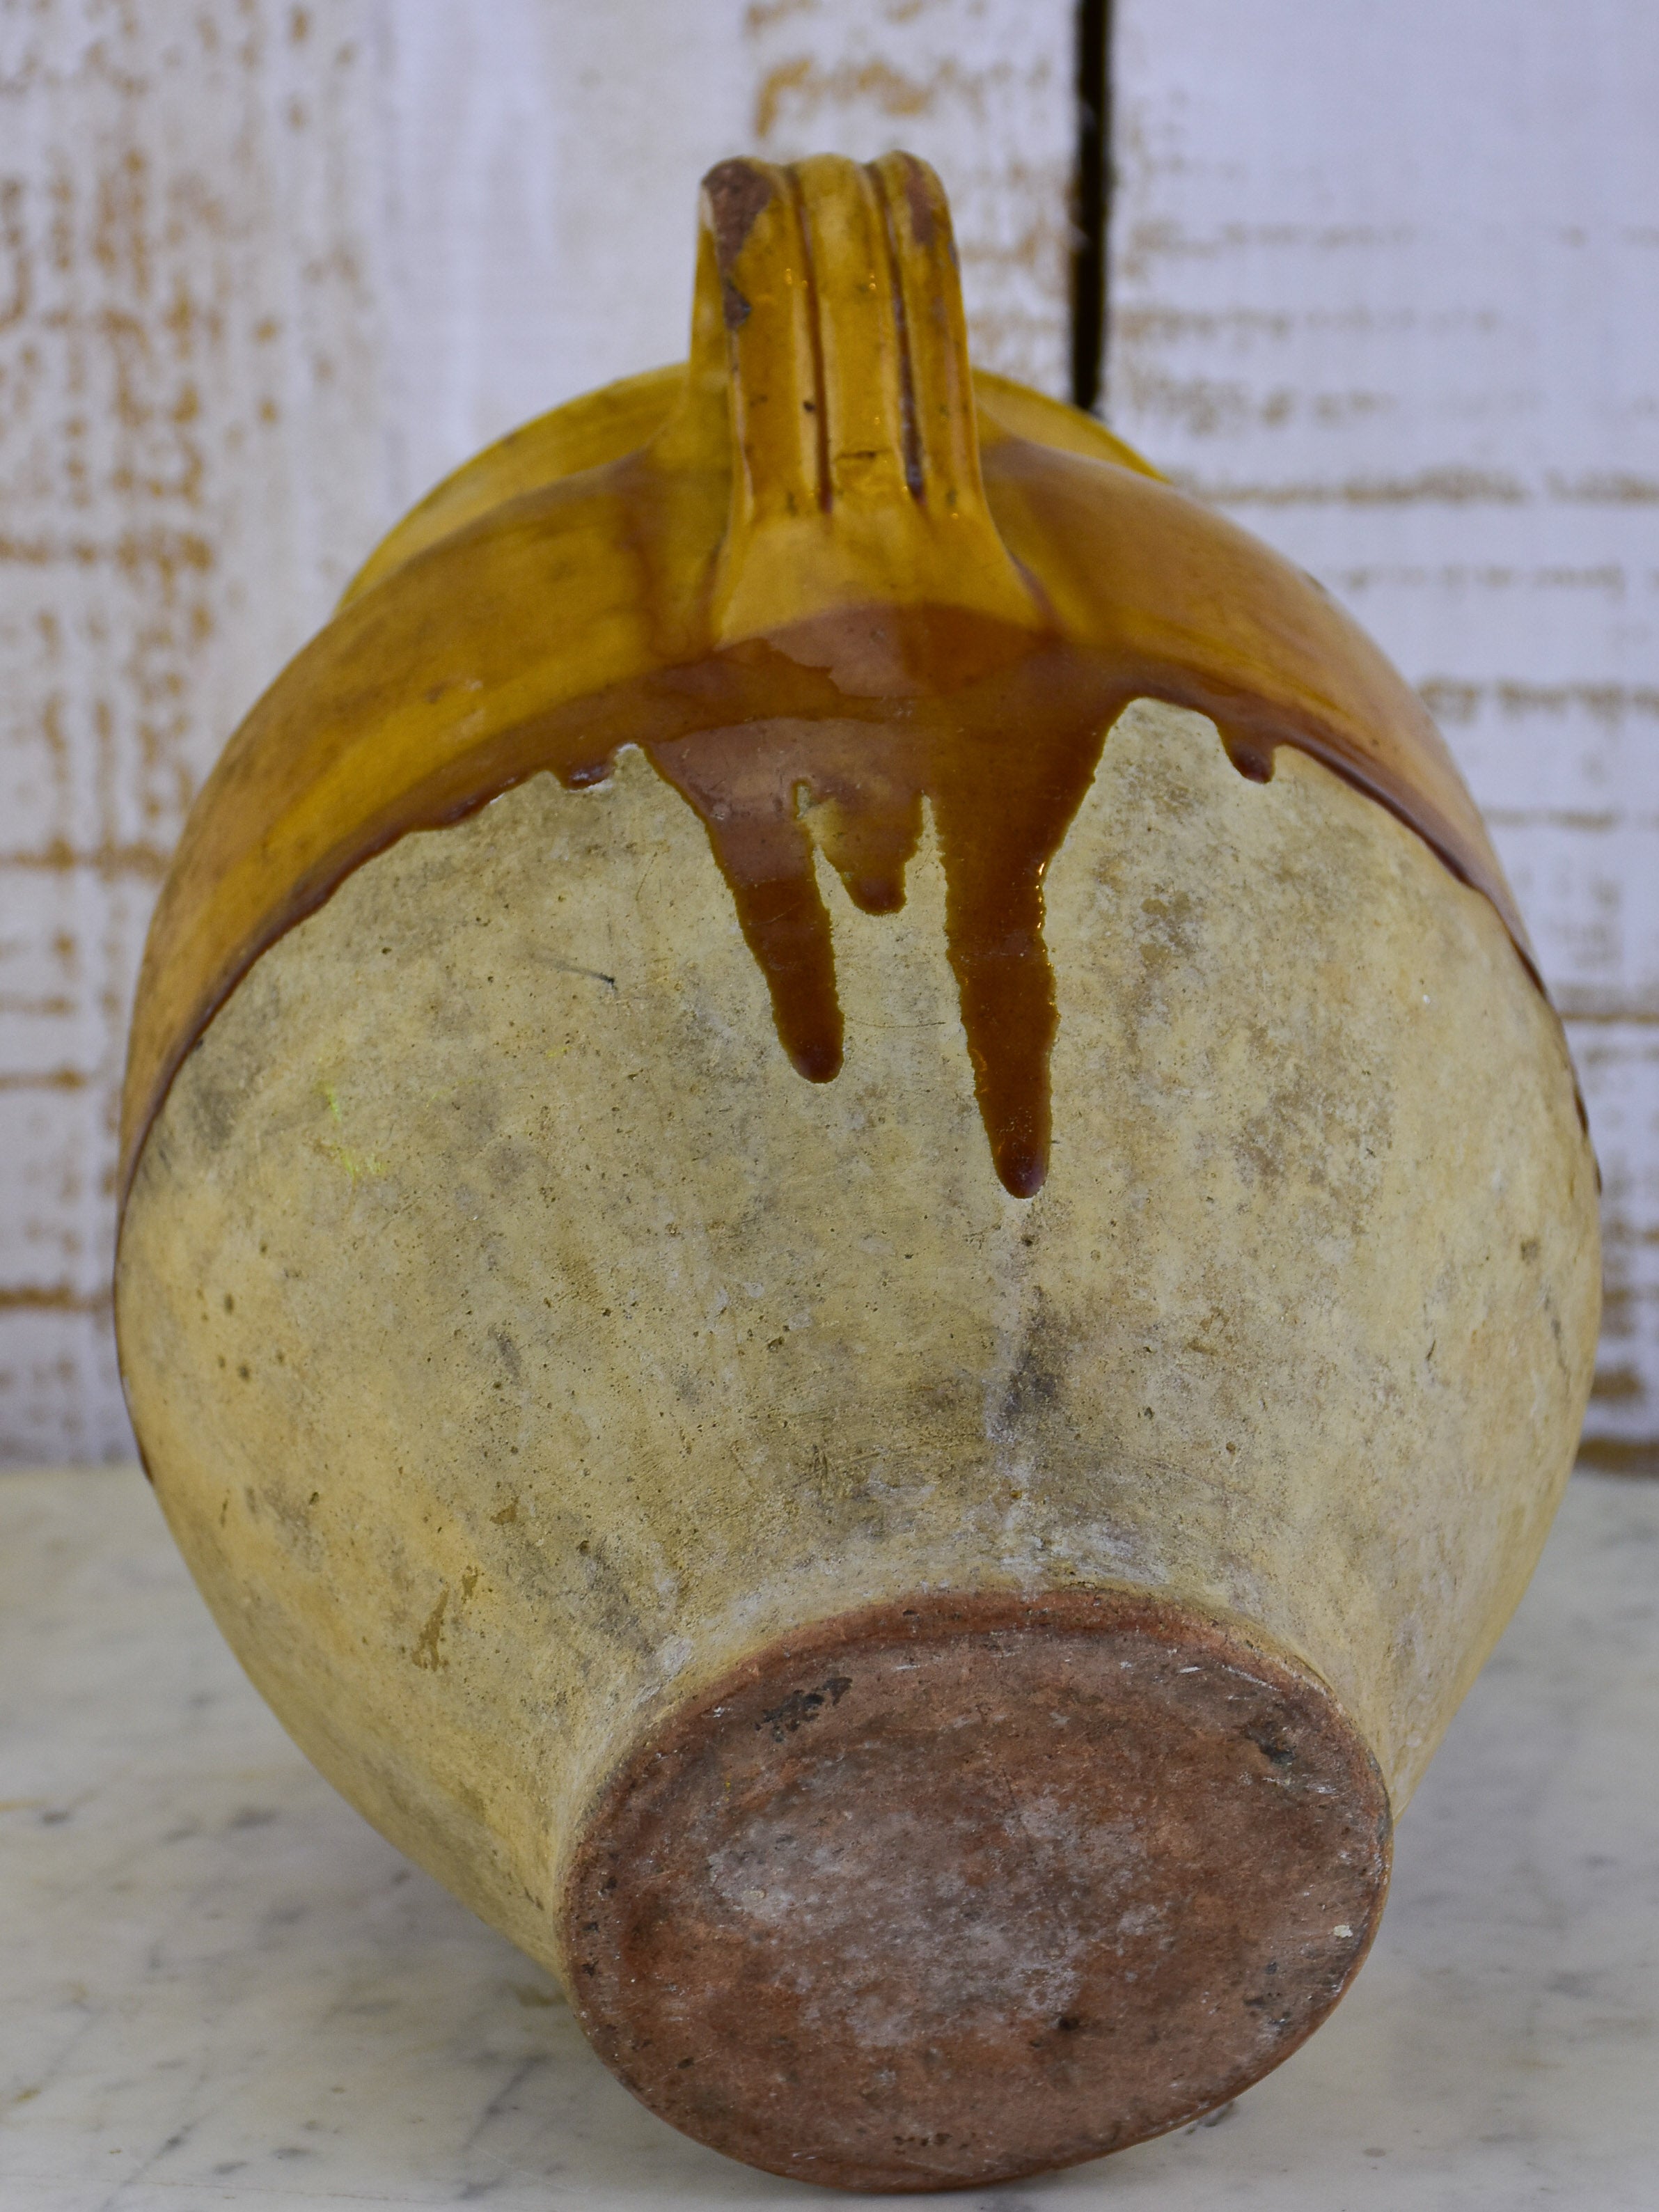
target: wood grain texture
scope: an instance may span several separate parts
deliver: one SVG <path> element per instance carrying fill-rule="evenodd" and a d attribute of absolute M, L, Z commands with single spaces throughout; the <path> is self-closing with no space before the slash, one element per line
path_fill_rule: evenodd
<path fill-rule="evenodd" d="M 691 179 L 722 154 L 913 147 L 941 170 L 956 204 L 975 354 L 987 365 L 1062 390 L 1072 103 L 1070 0 L 708 0 L 580 6 L 574 0 L 0 0 L 0 1454 L 39 1458 L 125 1447 L 105 1310 L 114 1097 L 133 971 L 155 886 L 194 787 L 241 714 L 311 629 L 376 534 L 437 476 L 516 420 L 597 382 L 680 352 L 690 281 Z M 1610 1451 L 1652 1447 L 1659 1434 L 1659 401 L 1653 383 L 1659 172 L 1645 116 L 1659 64 L 1659 24 L 1631 0 L 1468 0 L 1452 22 L 1423 0 L 1370 13 L 1276 0 L 1244 15 L 1215 0 L 1117 0 L 1118 172 L 1109 396 L 1115 426 L 1307 565 L 1354 609 L 1425 692 L 1484 804 L 1573 1031 L 1607 1185 L 1608 1322 L 1592 1433 Z"/>
<path fill-rule="evenodd" d="M 1659 167 L 1650 118 L 1659 74 L 1659 17 L 1633 0 L 1468 0 L 1453 11 L 1419 0 L 1374 10 L 1274 0 L 1243 12 L 1225 0 L 1117 0 L 1116 161 L 1109 412 L 1119 434 L 1312 570 L 1379 638 L 1435 712 L 1486 814 L 1571 1033 L 1606 1181 L 1607 1312 L 1601 1371 L 1587 1433 L 1610 1464 L 1659 1450 Z"/>
<path fill-rule="evenodd" d="M 88 0 L 38 0 L 0 11 L 0 688 L 4 784 L 0 850 L 0 1450 L 94 1456 L 125 1449 L 125 1425 L 110 1350 L 106 1295 L 115 1099 L 131 983 L 152 899 L 192 792 L 228 731 L 272 672 L 320 618 L 386 507 L 380 350 L 362 216 L 375 196 L 368 133 L 375 89 L 349 11 L 246 6 L 230 0 L 150 10 Z"/>
<path fill-rule="evenodd" d="M 115 1105 L 133 979 L 151 904 L 191 796 L 225 739 L 394 517 L 484 441 L 592 385 L 683 355 L 690 299 L 696 178 L 724 155 L 843 150 L 866 158 L 902 141 L 935 163 L 955 196 L 975 346 L 981 362 L 1061 391 L 1066 356 L 1066 192 L 1071 150 L 1071 0 L 0 0 L 0 1459 L 94 1458 L 131 1449 L 107 1330 Z"/>

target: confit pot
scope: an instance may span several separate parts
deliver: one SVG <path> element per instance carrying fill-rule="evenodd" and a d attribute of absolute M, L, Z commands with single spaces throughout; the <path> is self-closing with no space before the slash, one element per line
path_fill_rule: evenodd
<path fill-rule="evenodd" d="M 1089 418 L 969 366 L 947 208 L 930 172 L 902 156 L 723 166 L 706 179 L 690 362 L 560 408 L 466 465 L 398 527 L 235 736 L 193 810 L 148 944 L 125 1093 L 117 1322 L 131 1412 L 163 1510 L 225 1635 L 295 1739 L 374 1824 L 561 1979 L 597 2051 L 635 2094 L 688 2134 L 775 2172 L 876 2191 L 968 2185 L 1088 2158 L 1201 2115 L 1284 2058 L 1338 2000 L 1375 1930 L 1397 1815 L 1531 1572 L 1574 1453 L 1597 1332 L 1596 1176 L 1565 1048 L 1478 815 L 1417 698 L 1310 580 L 1166 484 Z"/>

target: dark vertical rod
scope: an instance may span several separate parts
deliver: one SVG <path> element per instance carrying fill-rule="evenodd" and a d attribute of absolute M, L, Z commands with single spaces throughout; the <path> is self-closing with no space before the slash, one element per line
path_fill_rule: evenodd
<path fill-rule="evenodd" d="M 1079 0 L 1078 16 L 1076 96 L 1078 128 L 1072 270 L 1072 398 L 1076 406 L 1092 412 L 1100 400 L 1108 325 L 1108 237 L 1110 191 L 1112 0 Z"/>

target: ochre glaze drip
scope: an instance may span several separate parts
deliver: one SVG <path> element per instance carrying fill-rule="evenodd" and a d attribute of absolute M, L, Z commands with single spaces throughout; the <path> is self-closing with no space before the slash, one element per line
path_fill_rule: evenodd
<path fill-rule="evenodd" d="M 123 1193 L 178 1065 L 253 961 L 364 861 L 410 831 L 449 823 L 538 772 L 577 789 L 605 779 L 623 746 L 635 744 L 701 818 L 769 992 L 781 1046 L 808 1080 L 832 1080 L 844 1052 L 830 919 L 815 868 L 820 851 L 862 912 L 895 912 L 929 809 L 945 877 L 947 949 L 994 1171 L 1014 1196 L 1030 1197 L 1048 1172 L 1055 995 L 1043 933 L 1042 878 L 1091 781 L 1113 721 L 1132 699 L 1149 696 L 1210 716 L 1240 773 L 1265 781 L 1280 744 L 1306 751 L 1390 810 L 1497 907 L 1526 959 L 1519 918 L 1474 810 L 1419 702 L 1344 614 L 1300 572 L 1140 470 L 1002 428 L 997 407 L 1042 416 L 1042 402 L 982 391 L 976 423 L 943 200 L 921 167 L 896 155 L 869 172 L 837 161 L 717 173 L 708 206 L 690 368 L 665 378 L 659 428 L 646 446 L 549 482 L 484 456 L 495 496 L 469 510 L 464 479 L 436 496 L 459 525 L 374 567 L 371 578 L 256 707 L 199 799 L 146 951 L 124 1108 Z M 637 435 L 641 399 L 618 415 Z"/>
<path fill-rule="evenodd" d="M 819 890 L 813 853 L 822 850 L 855 907 L 870 915 L 892 914 L 904 904 L 906 868 L 921 835 L 924 799 L 931 808 L 945 878 L 947 940 L 978 1099 L 997 1174 L 1010 1193 L 1029 1198 L 1046 1176 L 1050 1119 L 1047 1071 L 1057 1013 L 1042 927 L 1042 879 L 1094 774 L 1107 730 L 1126 699 L 1115 671 L 1051 640 L 975 623 L 967 633 L 942 613 L 927 625 L 941 672 L 924 692 L 890 701 L 840 695 L 826 676 L 789 658 L 785 641 L 744 647 L 698 672 L 701 710 L 719 715 L 712 726 L 643 741 L 647 757 L 698 813 L 732 892 L 745 939 L 768 983 L 778 1036 L 799 1073 L 814 1082 L 832 1079 L 842 1063 L 842 1031 L 829 914 Z M 621 707 L 634 728 L 662 714 L 661 688 L 656 697 Z M 895 623 L 890 609 L 848 616 L 848 630 Z M 943 672 L 952 659 L 957 665 L 994 665 L 953 684 Z"/>

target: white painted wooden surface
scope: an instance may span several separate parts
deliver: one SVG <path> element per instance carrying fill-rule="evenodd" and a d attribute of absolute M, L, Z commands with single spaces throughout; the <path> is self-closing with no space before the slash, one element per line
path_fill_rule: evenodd
<path fill-rule="evenodd" d="M 113 1126 L 125 1009 L 150 903 L 190 795 L 218 746 L 262 684 L 316 622 L 388 502 L 377 313 L 372 285 L 374 81 L 363 44 L 321 18 L 234 3 L 112 7 L 91 0 L 9 0 L 0 18 L 0 1431 L 9 1455 L 115 1451 L 124 1433 L 106 1321 Z"/>
<path fill-rule="evenodd" d="M 722 154 L 912 147 L 940 167 L 956 203 L 978 355 L 989 364 L 1064 389 L 1072 0 L 0 0 L 0 1457 L 89 1456 L 125 1449 L 106 1302 L 114 1100 L 131 980 L 154 890 L 191 793 L 229 731 L 391 519 L 476 446 L 546 404 L 682 350 L 696 177 Z M 1659 18 L 1637 0 L 1398 0 L 1382 10 L 1350 0 L 1116 0 L 1118 131 L 1109 404 L 1115 427 L 1322 576 L 1425 690 L 1491 817 L 1572 1029 L 1607 1183 L 1609 1322 L 1591 1432 L 1611 1447 L 1659 1435 Z"/>
<path fill-rule="evenodd" d="M 1354 611 L 1425 695 L 1486 812 L 1571 1030 L 1606 1181 L 1607 1323 L 1589 1434 L 1613 1464 L 1659 1443 L 1659 13 L 1644 0 L 1117 0 L 1117 167 L 1109 403 L 1113 425 L 1153 459 L 1308 567 Z"/>
<path fill-rule="evenodd" d="M 0 0 L 0 1458 L 92 1457 L 130 1449 L 110 1349 L 107 1297 L 114 1110 L 130 991 L 151 901 L 191 793 L 243 711 L 313 629 L 376 536 L 437 477 L 515 422 L 592 386 L 683 353 L 699 174 L 730 152 L 874 154 L 903 142 L 939 166 L 955 199 L 977 351 L 987 362 L 1060 390 L 1067 356 L 1066 191 L 1073 144 L 1071 0 Z"/>

